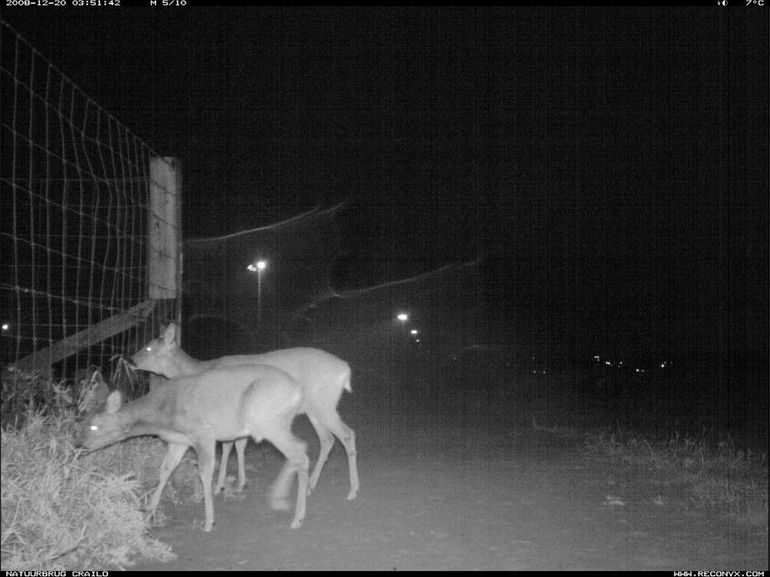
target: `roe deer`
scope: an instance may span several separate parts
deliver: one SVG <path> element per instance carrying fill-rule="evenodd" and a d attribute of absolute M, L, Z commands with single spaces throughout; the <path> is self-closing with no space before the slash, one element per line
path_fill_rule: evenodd
<path fill-rule="evenodd" d="M 196 450 L 200 477 L 203 487 L 205 514 L 204 531 L 210 532 L 214 523 L 211 490 L 214 468 L 216 440 L 230 441 L 251 435 L 258 442 L 266 438 L 288 459 L 270 491 L 270 504 L 275 509 L 289 508 L 288 496 L 293 480 L 293 473 L 297 473 L 299 485 L 292 528 L 300 528 L 305 514 L 309 463 L 305 444 L 292 434 L 291 425 L 303 402 L 302 390 L 290 375 L 264 364 L 214 369 L 198 375 L 175 378 L 152 390 L 145 396 L 124 405 L 120 391 L 110 392 L 103 409 L 88 418 L 79 438 L 80 445 L 93 450 L 138 435 L 156 435 L 168 443 L 168 450 L 160 468 L 160 484 L 151 498 L 149 516 L 154 517 L 164 486 L 190 446 Z"/>
<path fill-rule="evenodd" d="M 180 348 L 177 341 L 177 325 L 170 323 L 162 336 L 151 341 L 132 357 L 132 362 L 137 369 L 148 371 L 170 378 L 195 374 L 217 367 L 262 364 L 278 368 L 293 377 L 303 390 L 304 402 L 300 412 L 307 415 L 319 438 L 320 444 L 319 458 L 310 477 L 308 491 L 312 492 L 315 488 L 322 469 L 328 457 L 336 436 L 346 448 L 349 467 L 350 489 L 347 500 L 355 499 L 359 489 L 359 482 L 356 458 L 355 433 L 341 419 L 336 409 L 343 391 L 353 392 L 350 385 L 351 370 L 346 362 L 331 354 L 316 348 L 290 348 L 254 355 L 241 355 L 227 356 L 207 361 L 195 360 Z M 247 438 L 235 442 L 239 474 L 239 491 L 245 486 L 244 451 Z M 224 485 L 227 463 L 232 443 L 224 443 L 218 482 L 214 491 L 217 495 Z"/>

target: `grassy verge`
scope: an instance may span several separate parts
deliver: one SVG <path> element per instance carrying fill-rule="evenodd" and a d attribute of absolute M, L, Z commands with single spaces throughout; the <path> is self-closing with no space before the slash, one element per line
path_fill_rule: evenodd
<path fill-rule="evenodd" d="M 143 478 L 149 486 L 157 482 L 157 472 L 165 447 L 159 439 L 140 438 L 87 454 L 73 446 L 79 423 L 71 410 L 45 416 L 32 410 L 18 427 L 6 426 L 2 431 L 1 474 L 2 498 L 2 528 L 0 558 L 4 570 L 70 570 L 87 568 L 122 569 L 130 566 L 137 557 L 164 560 L 174 558 L 170 548 L 150 536 L 141 507 L 145 494 Z"/>
<path fill-rule="evenodd" d="M 659 504 L 666 500 L 684 508 L 708 512 L 740 524 L 768 531 L 768 477 L 767 454 L 738 450 L 728 438 L 712 445 L 704 440 L 678 434 L 656 439 L 616 427 L 588 437 L 584 448 L 588 457 L 604 459 L 631 474 L 643 484 L 646 479 L 650 490 L 649 499 Z"/>

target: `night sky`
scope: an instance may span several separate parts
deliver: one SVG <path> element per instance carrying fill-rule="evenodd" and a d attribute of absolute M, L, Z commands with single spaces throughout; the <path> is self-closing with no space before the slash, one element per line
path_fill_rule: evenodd
<path fill-rule="evenodd" d="M 339 290 L 396 280 L 453 263 L 483 260 L 474 270 L 484 288 L 486 322 L 514 340 L 545 331 L 553 343 L 579 343 L 618 349 L 768 351 L 768 11 L 736 8 L 541 8 L 292 8 L 286 9 L 200 8 L 167 12 L 152 9 L 46 10 L 5 9 L 3 18 L 88 94 L 159 153 L 180 158 L 184 176 L 184 228 L 187 239 L 226 234 L 286 219 L 315 207 L 326 208 L 347 201 L 338 216 L 344 261 L 336 267 L 334 282 Z"/>

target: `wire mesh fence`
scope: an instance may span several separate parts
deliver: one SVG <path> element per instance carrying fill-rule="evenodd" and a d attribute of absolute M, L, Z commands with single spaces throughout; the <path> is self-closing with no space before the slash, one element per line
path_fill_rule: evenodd
<path fill-rule="evenodd" d="M 149 262 L 156 262 L 156 269 L 174 270 L 178 257 L 178 190 L 156 174 L 173 174 L 173 161 L 159 158 L 152 149 L 94 101 L 4 21 L 0 20 L 0 227 L 0 326 L 4 392 L 30 372 L 42 372 L 49 379 L 75 378 L 89 368 L 98 367 L 107 372 L 114 370 L 117 356 L 134 352 L 163 321 L 174 317 L 179 309 L 175 275 L 151 275 Z M 157 230 L 170 231 L 159 243 L 152 240 Z"/>

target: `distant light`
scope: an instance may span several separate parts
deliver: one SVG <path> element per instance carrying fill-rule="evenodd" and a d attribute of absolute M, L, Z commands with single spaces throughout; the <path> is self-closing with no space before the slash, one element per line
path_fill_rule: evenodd
<path fill-rule="evenodd" d="M 640 368 L 636 368 L 635 371 L 637 373 L 644 373 L 645 371 L 645 369 Z"/>
<path fill-rule="evenodd" d="M 10 324 L 8 323 L 3 323 L 1 327 L 2 329 L 2 331 L 6 331 L 10 330 Z"/>
<path fill-rule="evenodd" d="M 406 322 L 408 319 L 409 318 L 407 313 L 402 312 L 397 314 L 397 319 L 402 322 Z"/>
<path fill-rule="evenodd" d="M 611 361 L 605 361 L 605 365 L 609 366 L 613 366 L 612 365 Z"/>
<path fill-rule="evenodd" d="M 411 335 L 416 335 L 418 334 L 418 330 L 416 329 L 411 329 L 410 332 Z"/>
<path fill-rule="evenodd" d="M 599 362 L 600 361 L 600 357 L 599 355 L 595 355 L 593 358 L 595 362 Z"/>
<path fill-rule="evenodd" d="M 417 338 L 416 341 L 418 343 L 420 343 L 421 342 L 419 338 Z"/>
<path fill-rule="evenodd" d="M 250 272 L 256 272 L 261 271 L 265 269 L 267 265 L 267 262 L 263 260 L 260 260 L 256 262 L 248 265 L 247 268 Z"/>
<path fill-rule="evenodd" d="M 664 362 L 660 364 L 660 368 L 665 368 L 666 366 L 666 362 Z"/>

